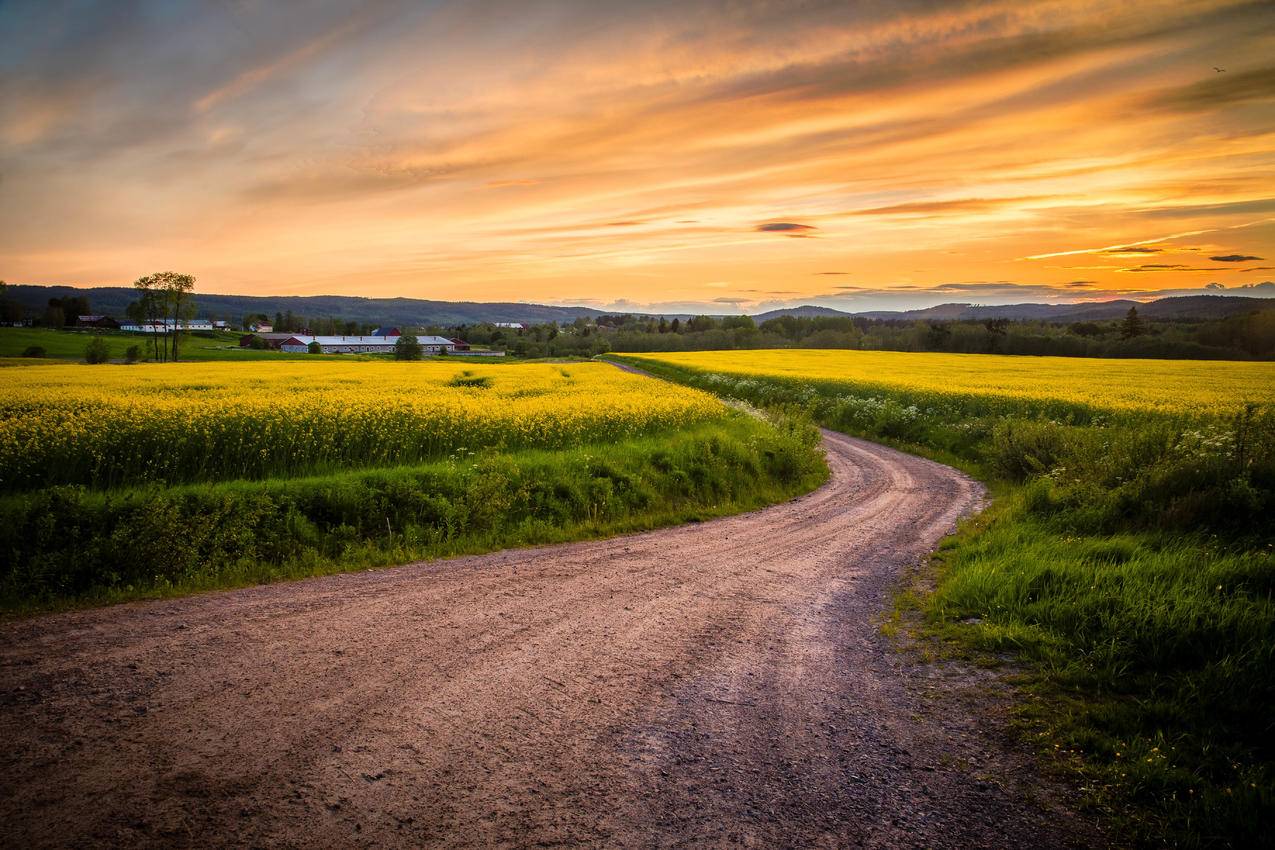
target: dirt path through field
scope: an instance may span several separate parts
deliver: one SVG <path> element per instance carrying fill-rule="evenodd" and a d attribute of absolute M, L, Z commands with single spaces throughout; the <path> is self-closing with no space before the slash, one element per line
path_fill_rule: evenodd
<path fill-rule="evenodd" d="M 748 515 L 616 539 L 509 552 L 20 621 L 0 626 L 0 846 L 462 846 L 1049 847 L 1086 840 L 1083 829 L 1048 797 L 1027 802 L 1036 780 L 983 715 L 988 702 L 970 673 L 916 664 L 892 649 L 877 627 L 893 580 L 979 503 L 980 485 L 947 467 L 834 433 L 825 433 L 832 481 L 810 496 Z"/>

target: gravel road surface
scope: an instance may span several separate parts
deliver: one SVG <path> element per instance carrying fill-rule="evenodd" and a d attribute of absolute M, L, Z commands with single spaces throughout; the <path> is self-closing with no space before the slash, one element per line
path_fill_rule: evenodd
<path fill-rule="evenodd" d="M 0 635 L 0 846 L 604 847 L 1049 847 L 1091 843 L 1093 839 L 1006 742 L 987 674 L 916 662 L 879 633 L 892 584 L 983 498 L 981 486 L 948 467 L 826 431 L 831 481 L 807 497 L 747 515 L 608 540 L 522 550 L 8 622 Z"/>

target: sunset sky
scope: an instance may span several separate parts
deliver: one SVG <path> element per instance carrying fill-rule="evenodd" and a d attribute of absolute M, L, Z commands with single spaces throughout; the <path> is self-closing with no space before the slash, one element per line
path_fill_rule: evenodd
<path fill-rule="evenodd" d="M 729 312 L 811 302 L 847 309 L 1104 298 L 1218 288 L 1275 296 L 1275 239 L 1275 2 L 1257 2 L 940 2 L 371 2 L 9 2 L 0 3 L 0 276 L 12 283 L 123 285 L 146 273 L 170 268 L 197 275 L 199 291 L 252 294 L 330 294 L 585 304 L 610 308 Z"/>

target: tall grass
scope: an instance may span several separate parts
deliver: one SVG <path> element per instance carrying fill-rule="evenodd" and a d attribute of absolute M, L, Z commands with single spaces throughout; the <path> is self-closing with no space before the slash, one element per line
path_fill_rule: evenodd
<path fill-rule="evenodd" d="M 733 412 L 717 421 L 659 435 L 552 450 L 492 451 L 415 466 L 345 472 L 323 476 L 94 491 L 71 485 L 0 498 L 0 550 L 6 557 L 0 577 L 0 608 L 26 612 L 72 603 L 98 602 L 230 586 L 452 554 L 605 535 L 748 510 L 811 490 L 827 476 L 813 427 L 796 422 L 779 427 Z"/>
<path fill-rule="evenodd" d="M 1275 813 L 1275 479 L 1275 412 L 1248 404 L 1200 409 L 1196 413 L 1060 408 L 1047 399 L 1037 406 L 991 397 L 981 406 L 976 396 L 857 383 L 744 374 L 747 360 L 736 365 L 741 374 L 699 371 L 686 364 L 634 358 L 632 363 L 666 377 L 760 405 L 799 404 L 828 427 L 909 447 L 977 471 L 1007 494 L 982 518 L 941 550 L 937 587 L 921 604 L 935 629 L 976 649 L 1013 653 L 1031 665 L 1044 700 L 1030 715 L 1039 739 L 1058 765 L 1075 772 L 1095 804 L 1112 810 L 1116 838 L 1123 843 L 1184 846 L 1259 846 Z"/>

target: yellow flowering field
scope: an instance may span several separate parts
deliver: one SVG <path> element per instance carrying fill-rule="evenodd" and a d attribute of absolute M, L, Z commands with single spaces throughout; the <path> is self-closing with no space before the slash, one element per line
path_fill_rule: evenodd
<path fill-rule="evenodd" d="M 797 349 L 793 350 L 715 351 L 624 355 L 626 359 L 655 361 L 702 372 L 749 377 L 766 377 L 852 385 L 856 387 L 1076 404 L 1103 410 L 1228 415 L 1247 402 L 1275 404 L 1275 363 L 1265 362 L 1093 359 L 1061 357 L 1014 357 L 998 355 Z"/>
<path fill-rule="evenodd" d="M 600 363 L 536 364 L 318 362 L 291 361 L 113 366 L 56 365 L 0 370 L 0 489 L 11 491 L 62 483 L 107 487 L 126 483 L 196 481 L 288 475 L 356 466 L 390 465 L 470 453 L 487 448 L 553 448 L 621 439 L 679 428 L 725 416 L 728 409 L 707 393 L 646 379 Z"/>

